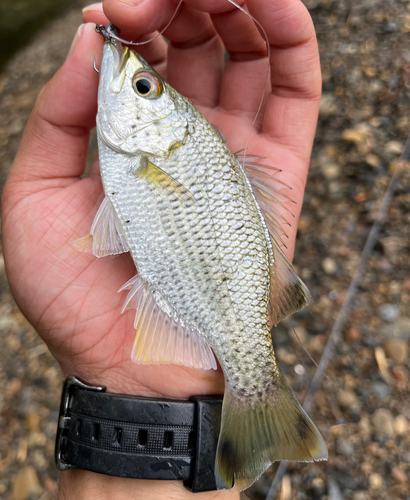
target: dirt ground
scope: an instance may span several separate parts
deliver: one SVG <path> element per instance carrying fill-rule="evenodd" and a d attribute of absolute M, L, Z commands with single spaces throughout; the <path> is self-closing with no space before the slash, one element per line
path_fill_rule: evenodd
<path fill-rule="evenodd" d="M 312 305 L 292 318 L 292 323 L 305 347 L 315 360 L 319 360 L 361 254 L 366 239 L 410 129 L 410 2 L 402 0 L 306 0 L 317 30 L 323 70 L 323 99 L 301 219 L 294 263 L 312 293 Z M 410 499 L 410 356 L 410 161 L 404 167 L 398 189 L 364 277 L 322 387 L 316 394 L 312 417 L 326 438 L 330 455 L 328 462 L 316 464 L 290 464 L 278 498 L 282 500 L 379 500 Z M 17 309 L 9 290 L 0 254 L 0 500 L 51 500 L 55 496 L 57 476 L 53 461 L 54 440 L 62 379 L 59 368 L 45 346 Z M 25 124 L 38 92 L 63 61 L 80 19 L 80 12 L 71 12 L 51 23 L 23 50 L 17 53 L 0 76 L 0 156 L 2 183 L 11 165 Z M 279 363 L 302 401 L 316 368 L 293 334 L 290 322 L 283 322 L 273 333 Z M 251 499 L 265 499 L 273 475 L 269 472 L 247 493 Z M 93 146 L 90 158 L 96 154 Z"/>

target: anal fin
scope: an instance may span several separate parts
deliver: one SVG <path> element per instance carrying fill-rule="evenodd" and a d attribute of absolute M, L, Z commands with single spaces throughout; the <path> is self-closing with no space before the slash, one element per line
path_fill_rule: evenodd
<path fill-rule="evenodd" d="M 214 354 L 208 344 L 197 335 L 166 314 L 157 304 L 153 295 L 144 281 L 137 274 L 118 291 L 130 290 L 125 301 L 122 312 L 133 307 L 137 310 L 134 323 L 136 334 L 131 357 L 134 362 L 141 364 L 175 364 L 207 370 L 212 369 L 218 369 Z"/>

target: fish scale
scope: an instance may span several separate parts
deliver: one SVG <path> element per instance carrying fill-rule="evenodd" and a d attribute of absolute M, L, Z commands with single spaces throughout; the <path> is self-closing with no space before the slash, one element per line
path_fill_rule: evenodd
<path fill-rule="evenodd" d="M 278 203 L 269 187 L 258 177 L 255 192 L 239 160 L 227 147 L 221 135 L 192 104 L 168 84 L 136 53 L 120 45 L 107 30 L 100 29 L 106 40 L 100 73 L 99 100 L 97 128 L 101 174 L 106 197 L 93 225 L 94 251 L 97 256 L 129 251 L 139 273 L 122 288 L 130 291 L 125 304 L 136 308 L 136 336 L 132 357 L 136 363 L 176 363 L 199 368 L 216 368 L 213 352 L 219 361 L 225 376 L 225 390 L 221 426 L 215 465 L 215 477 L 219 489 L 231 487 L 233 482 L 240 491 L 253 483 L 273 461 L 293 459 L 307 461 L 324 459 L 327 455 L 326 445 L 313 423 L 300 406 L 276 363 L 270 330 L 270 319 L 275 323 L 307 304 L 309 293 L 280 249 L 275 235 L 282 219 L 276 216 Z M 261 207 L 269 207 L 270 200 L 276 204 L 265 218 L 257 200 L 257 193 L 263 195 Z M 276 225 L 271 239 L 268 223 L 272 216 Z M 136 83 L 143 80 L 142 95 Z"/>

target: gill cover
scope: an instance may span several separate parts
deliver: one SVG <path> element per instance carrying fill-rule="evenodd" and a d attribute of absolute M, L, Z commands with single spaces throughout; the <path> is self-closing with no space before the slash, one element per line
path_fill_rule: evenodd
<path fill-rule="evenodd" d="M 106 35 L 100 72 L 100 79 L 98 100 L 97 131 L 100 140 L 115 152 L 129 155 L 168 158 L 175 148 L 175 144 L 182 145 L 186 143 L 190 128 L 188 123 L 192 110 L 185 100 L 156 73 L 140 55 Z"/>

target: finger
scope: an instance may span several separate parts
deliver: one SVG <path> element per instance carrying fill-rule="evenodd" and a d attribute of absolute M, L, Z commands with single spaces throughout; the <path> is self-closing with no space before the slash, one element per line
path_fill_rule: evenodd
<path fill-rule="evenodd" d="M 27 180 L 50 179 L 58 179 L 63 182 L 69 178 L 80 176 L 84 172 L 89 136 L 89 130 L 94 126 L 97 109 L 97 98 L 98 76 L 93 67 L 94 58 L 101 53 L 103 39 L 95 33 L 93 24 L 85 24 L 80 27 L 73 42 L 70 54 L 64 64 L 47 85 L 43 89 L 38 97 L 24 134 L 20 148 L 11 175 Z"/>
<path fill-rule="evenodd" d="M 165 27 L 174 14 L 180 0 L 127 0 L 126 2 L 118 0 L 105 0 L 103 6 L 104 12 L 107 18 L 116 26 L 125 32 L 130 33 L 146 34 Z"/>
<path fill-rule="evenodd" d="M 167 78 L 169 83 L 185 96 L 198 105 L 213 106 L 218 102 L 220 85 L 223 68 L 223 46 L 210 20 L 209 15 L 198 11 L 182 4 L 177 14 L 168 28 L 164 32 L 164 36 L 169 39 Z M 117 0 L 107 0 L 104 4 L 104 10 L 109 20 L 123 31 L 139 35 L 154 30 L 162 30 L 169 22 L 175 13 L 178 3 L 174 0 L 153 0 L 142 2 L 135 0 L 126 4 Z"/>
<path fill-rule="evenodd" d="M 291 149 L 307 163 L 309 159 L 315 132 L 321 93 L 321 76 L 319 56 L 314 27 L 308 11 L 299 0 L 277 0 L 273 2 L 266 0 L 249 0 L 248 4 L 251 14 L 255 16 L 265 29 L 270 42 L 271 52 L 271 93 L 266 105 L 263 126 L 263 133 L 273 140 Z"/>
<path fill-rule="evenodd" d="M 135 40 L 134 38 L 135 32 L 122 31 L 121 33 L 121 37 L 127 40 L 140 42 L 145 40 L 149 40 L 153 38 L 152 42 L 134 47 L 132 47 L 158 71 L 165 77 L 164 73 L 168 47 L 163 37 L 156 37 L 157 32 L 148 34 Z M 101 24 L 105 26 L 110 22 L 104 13 L 102 3 L 89 5 L 83 9 L 83 23 L 91 22 L 97 24 Z"/>
<path fill-rule="evenodd" d="M 253 20 L 237 8 L 224 13 L 213 15 L 212 20 L 229 54 L 229 59 L 225 68 L 221 92 L 220 105 L 226 112 L 239 112 L 247 115 L 253 120 L 259 108 L 263 94 L 267 97 L 270 89 L 267 79 L 269 63 L 267 56 L 267 43 L 261 36 Z"/>
<path fill-rule="evenodd" d="M 106 26 L 108 21 L 104 13 L 103 8 L 103 3 L 95 3 L 82 8 L 82 17 L 83 23 L 92 23 L 104 25 Z"/>
<path fill-rule="evenodd" d="M 197 9 L 201 11 L 207 12 L 211 14 L 217 14 L 235 10 L 238 8 L 228 0 L 183 0 L 188 4 Z M 242 6 L 245 4 L 245 0 L 234 0 L 235 4 Z"/>
<path fill-rule="evenodd" d="M 167 71 L 169 83 L 176 88 L 179 92 L 192 101 L 196 106 L 213 107 L 218 104 L 224 63 L 224 49 L 223 44 L 214 27 L 208 14 L 203 13 L 182 4 L 179 14 L 163 34 L 171 41 L 168 52 L 168 67 Z"/>

